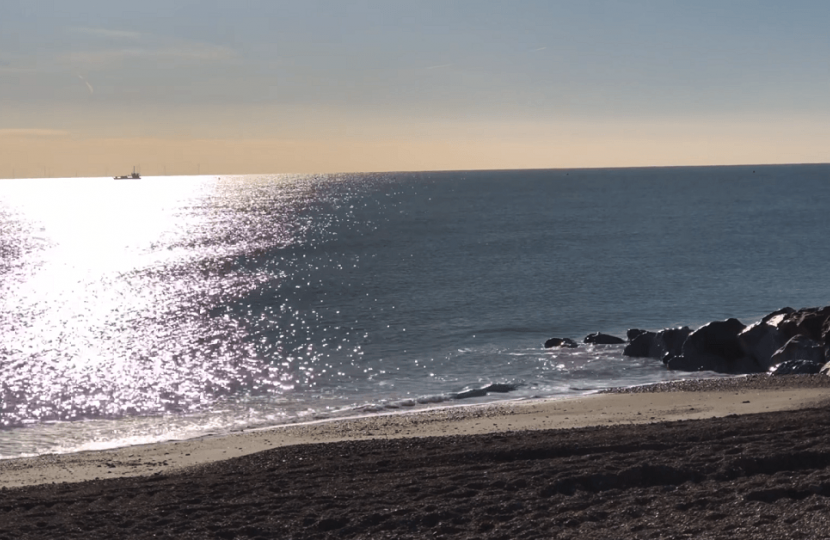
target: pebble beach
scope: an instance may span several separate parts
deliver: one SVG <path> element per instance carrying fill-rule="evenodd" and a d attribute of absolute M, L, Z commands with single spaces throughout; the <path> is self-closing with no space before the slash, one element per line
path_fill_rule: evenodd
<path fill-rule="evenodd" d="M 830 378 L 823 376 L 757 377 L 687 381 L 621 389 L 576 399 L 523 401 L 338 420 L 114 450 L 0 461 L 0 538 L 435 538 L 772 538 L 823 538 L 828 525 L 830 486 L 830 412 Z"/>

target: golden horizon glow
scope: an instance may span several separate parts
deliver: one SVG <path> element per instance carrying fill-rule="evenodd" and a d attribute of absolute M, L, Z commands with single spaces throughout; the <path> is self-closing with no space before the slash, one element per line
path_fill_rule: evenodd
<path fill-rule="evenodd" d="M 830 162 L 830 103 L 827 99 L 830 3 L 806 0 L 778 4 L 705 0 L 695 2 L 523 0 L 518 7 L 488 0 L 397 2 L 360 2 L 271 0 L 194 6 L 176 0 L 110 1 L 79 0 L 62 4 L 5 2 L 0 10 L 0 178 L 124 174 L 140 164 L 143 174 L 194 174 L 297 173 L 809 163 Z"/>
<path fill-rule="evenodd" d="M 830 106 L 827 102 L 830 4 L 815 0 L 795 0 L 784 5 L 702 0 L 698 2 L 524 1 L 518 8 L 487 0 L 343 3 L 278 0 L 209 4 L 196 10 L 182 2 L 153 0 L 137 3 L 79 1 L 66 4 L 10 3 L 0 10 L 0 177 L 114 176 L 140 165 L 142 174 L 251 174 L 712 165 L 830 162 Z"/>
<path fill-rule="evenodd" d="M 558 130 L 544 130 L 532 125 L 496 125 L 479 131 L 480 135 L 449 130 L 436 137 L 362 137 L 285 139 L 279 138 L 241 139 L 190 139 L 157 137 L 99 138 L 72 137 L 57 130 L 7 130 L 0 134 L 0 178 L 24 178 L 94 176 L 103 177 L 129 173 L 135 165 L 143 175 L 329 173 L 506 169 L 533 169 L 815 163 L 830 163 L 830 130 L 824 122 L 728 124 L 715 130 L 705 123 L 678 125 L 651 124 L 627 125 L 572 124 Z"/>

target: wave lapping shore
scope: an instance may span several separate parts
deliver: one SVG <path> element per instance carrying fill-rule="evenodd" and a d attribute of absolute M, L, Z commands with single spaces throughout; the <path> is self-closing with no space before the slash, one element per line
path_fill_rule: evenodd
<path fill-rule="evenodd" d="M 301 435 L 326 444 L 296 444 L 148 476 L 7 488 L 0 490 L 0 538 L 161 538 L 608 538 L 825 538 L 830 520 L 830 378 L 823 376 L 761 377 L 684 382 L 640 391 L 636 389 L 578 399 L 463 407 L 421 413 L 339 421 L 290 429 L 306 429 Z M 219 442 L 227 457 L 245 441 L 280 438 L 279 429 L 190 442 L 189 450 Z M 184 448 L 183 443 L 129 449 L 138 460 L 142 450 L 164 452 L 172 462 Z M 3 471 L 37 466 L 38 459 L 5 461 Z M 102 464 L 122 450 L 81 455 Z"/>

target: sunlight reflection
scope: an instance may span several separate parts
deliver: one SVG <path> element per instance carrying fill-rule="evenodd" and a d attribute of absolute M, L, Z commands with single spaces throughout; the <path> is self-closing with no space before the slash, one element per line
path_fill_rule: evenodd
<path fill-rule="evenodd" d="M 4 425 L 42 421 L 195 410 L 245 386 L 268 386 L 269 370 L 261 365 L 255 351 L 244 347 L 246 332 L 234 319 L 211 318 L 202 293 L 206 281 L 217 303 L 254 289 L 264 276 L 225 272 L 231 258 L 243 254 L 276 241 L 289 245 L 297 228 L 281 227 L 281 219 L 251 220 L 245 211 L 253 202 L 247 199 L 227 206 L 222 191 L 235 189 L 239 181 L 210 178 L 159 178 L 120 183 L 107 179 L 39 180 L 2 185 L 3 203 L 17 223 L 25 223 L 37 245 L 25 251 L 12 274 L 4 279 L 0 326 L 4 334 L 2 351 L 10 360 L 4 363 Z M 286 199 L 290 210 L 299 202 L 290 182 L 284 182 L 287 188 L 257 205 L 270 210 L 280 210 L 279 198 Z M 212 336 L 217 347 L 205 346 L 205 336 Z M 218 244 L 215 238 L 230 240 Z"/>

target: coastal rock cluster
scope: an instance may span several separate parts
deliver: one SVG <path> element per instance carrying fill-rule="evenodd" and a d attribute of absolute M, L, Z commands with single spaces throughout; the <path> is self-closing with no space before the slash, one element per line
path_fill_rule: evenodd
<path fill-rule="evenodd" d="M 783 308 L 766 315 L 761 321 L 748 326 L 734 318 L 711 322 L 695 330 L 688 327 L 670 328 L 655 332 L 631 328 L 627 333 L 628 340 L 605 334 L 597 333 L 586 336 L 582 342 L 590 344 L 625 344 L 624 356 L 660 359 L 668 369 L 683 371 L 711 371 L 730 374 L 745 374 L 767 372 L 774 374 L 824 373 L 830 375 L 830 306 L 798 309 Z M 567 338 L 553 338 L 545 341 L 545 347 L 576 347 L 577 343 Z"/>

